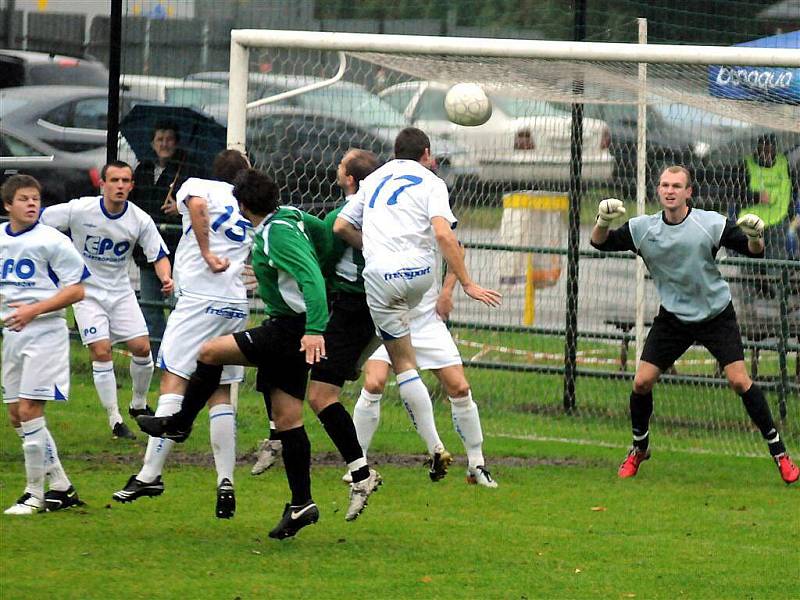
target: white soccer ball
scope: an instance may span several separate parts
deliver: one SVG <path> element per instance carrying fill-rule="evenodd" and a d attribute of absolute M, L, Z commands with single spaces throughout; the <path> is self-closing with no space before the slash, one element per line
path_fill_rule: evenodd
<path fill-rule="evenodd" d="M 448 117 L 451 122 L 464 126 L 478 126 L 487 122 L 492 114 L 492 104 L 480 85 L 473 83 L 459 83 L 451 87 L 445 96 L 444 105 Z"/>

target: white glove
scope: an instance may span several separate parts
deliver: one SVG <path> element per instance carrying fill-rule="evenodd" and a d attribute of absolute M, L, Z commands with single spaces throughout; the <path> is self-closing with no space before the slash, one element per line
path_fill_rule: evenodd
<path fill-rule="evenodd" d="M 757 241 L 763 239 L 763 234 L 765 225 L 762 219 L 756 215 L 747 213 L 737 220 L 737 224 L 751 241 Z"/>
<path fill-rule="evenodd" d="M 598 213 L 596 219 L 596 223 L 598 227 L 608 228 L 613 220 L 618 217 L 623 216 L 626 212 L 622 201 L 615 198 L 608 198 L 600 202 L 598 208 Z"/>

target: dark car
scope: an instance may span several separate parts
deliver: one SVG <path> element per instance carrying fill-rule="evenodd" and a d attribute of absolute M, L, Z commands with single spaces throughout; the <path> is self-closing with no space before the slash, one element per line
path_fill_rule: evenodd
<path fill-rule="evenodd" d="M 0 49 L 0 88 L 36 85 L 97 86 L 108 86 L 108 71 L 102 63 L 91 58 L 77 57 L 41 52 L 4 49 Z"/>
<path fill-rule="evenodd" d="M 44 205 L 56 204 L 78 197 L 97 193 L 100 183 L 100 175 L 99 170 L 105 158 L 105 150 L 74 154 L 57 150 L 37 140 L 28 139 L 21 133 L 0 125 L 0 184 L 12 175 L 19 174 L 27 174 L 36 178 L 43 185 L 42 200 Z"/>
<path fill-rule="evenodd" d="M 247 148 L 255 166 L 271 174 L 279 185 L 283 203 L 299 206 L 318 214 L 328 211 L 343 198 L 343 193 L 336 185 L 336 171 L 339 162 L 349 148 L 358 147 L 374 152 L 382 162 L 390 160 L 393 150 L 393 140 L 345 121 L 327 115 L 289 108 L 283 109 L 258 110 L 258 115 L 248 119 L 247 130 Z"/>
<path fill-rule="evenodd" d="M 26 138 L 38 139 L 59 150 L 70 152 L 80 152 L 105 147 L 108 109 L 107 88 L 76 86 L 27 86 L 0 90 L 0 123 L 7 125 L 24 134 Z M 144 101 L 134 97 L 127 96 L 121 99 L 120 116 L 124 116 L 136 103 Z"/>

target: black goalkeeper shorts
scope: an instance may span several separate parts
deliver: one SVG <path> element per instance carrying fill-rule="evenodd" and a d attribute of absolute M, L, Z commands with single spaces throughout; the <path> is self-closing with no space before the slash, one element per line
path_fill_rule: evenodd
<path fill-rule="evenodd" d="M 744 360 L 744 350 L 733 304 L 729 304 L 719 315 L 705 321 L 688 323 L 680 320 L 661 306 L 645 342 L 641 359 L 656 366 L 663 372 L 668 370 L 674 363 L 692 344 L 699 344 L 705 347 L 719 363 L 722 368 L 739 360 Z"/>

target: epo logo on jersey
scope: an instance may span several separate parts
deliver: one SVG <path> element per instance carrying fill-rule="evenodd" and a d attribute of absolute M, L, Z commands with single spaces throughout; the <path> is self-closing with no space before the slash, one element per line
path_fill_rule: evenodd
<path fill-rule="evenodd" d="M 112 239 L 99 236 L 87 236 L 85 240 L 84 249 L 84 253 L 93 257 L 102 257 L 110 250 L 107 260 L 118 260 L 125 256 L 131 246 L 130 241 L 124 241 L 115 243 Z M 113 253 L 113 257 L 109 255 Z"/>
<path fill-rule="evenodd" d="M 5 280 L 12 274 L 21 280 L 26 280 L 32 278 L 35 274 L 36 271 L 35 264 L 31 259 L 24 258 L 19 260 L 9 259 L 2 262 L 2 279 Z"/>

